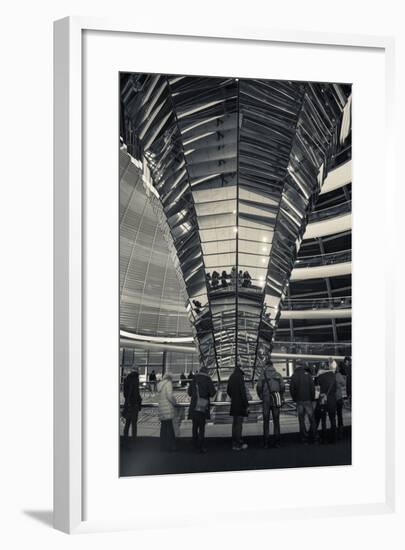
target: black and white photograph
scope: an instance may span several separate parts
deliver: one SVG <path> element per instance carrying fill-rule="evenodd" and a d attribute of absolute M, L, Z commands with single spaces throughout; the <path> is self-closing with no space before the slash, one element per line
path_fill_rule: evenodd
<path fill-rule="evenodd" d="M 351 414 L 352 392 L 351 335 L 351 130 L 352 86 L 347 83 L 304 82 L 220 77 L 130 73 L 120 73 L 120 184 L 120 345 L 119 368 L 120 476 L 339 465 L 351 465 Z"/>

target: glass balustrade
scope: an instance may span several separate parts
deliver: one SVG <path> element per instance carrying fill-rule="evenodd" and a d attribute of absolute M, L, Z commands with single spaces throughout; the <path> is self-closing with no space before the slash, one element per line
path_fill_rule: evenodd
<path fill-rule="evenodd" d="M 346 262 L 350 262 L 352 258 L 352 254 L 351 250 L 342 251 L 326 254 L 315 255 L 309 256 L 304 256 L 300 257 L 295 261 L 294 268 L 313 267 L 320 266 L 324 266 Z"/>
<path fill-rule="evenodd" d="M 352 208 L 352 200 L 346 201 L 340 204 L 329 207 L 322 209 L 313 211 L 310 215 L 309 219 L 309 223 L 330 219 L 338 216 L 346 214 L 351 212 Z"/>

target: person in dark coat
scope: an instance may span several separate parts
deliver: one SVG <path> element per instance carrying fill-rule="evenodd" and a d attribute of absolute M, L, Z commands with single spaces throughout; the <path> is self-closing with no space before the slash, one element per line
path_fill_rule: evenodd
<path fill-rule="evenodd" d="M 321 421 L 321 442 L 325 443 L 327 441 L 326 418 L 329 417 L 330 425 L 330 442 L 336 442 L 336 377 L 334 372 L 330 369 L 328 364 L 326 364 L 318 371 L 316 383 L 319 387 L 319 396 L 315 410 L 315 416 L 316 426 L 319 426 L 319 422 Z"/>
<path fill-rule="evenodd" d="M 248 398 L 244 378 L 244 374 L 240 366 L 237 366 L 229 378 L 227 388 L 227 393 L 231 400 L 230 414 L 233 418 L 232 431 L 232 450 L 238 451 L 247 449 L 247 444 L 242 441 L 242 432 L 243 418 L 248 416 Z"/>
<path fill-rule="evenodd" d="M 352 390 L 352 365 L 351 358 L 347 356 L 347 357 L 344 358 L 343 365 L 342 374 L 346 376 L 346 393 L 348 398 L 351 404 Z"/>
<path fill-rule="evenodd" d="M 280 445 L 280 412 L 282 404 L 284 400 L 285 385 L 282 376 L 275 369 L 272 362 L 268 358 L 265 368 L 260 376 L 256 386 L 256 390 L 259 397 L 262 401 L 263 417 L 263 437 L 264 448 L 269 448 L 269 430 L 270 414 L 272 414 L 274 430 L 274 446 L 277 447 Z"/>
<path fill-rule="evenodd" d="M 152 393 L 154 393 L 156 392 L 157 384 L 157 379 L 156 374 L 154 368 L 149 375 L 149 380 Z"/>
<path fill-rule="evenodd" d="M 139 411 L 141 408 L 142 399 L 139 390 L 139 373 L 137 367 L 133 367 L 132 371 L 129 373 L 124 382 L 124 398 L 125 396 L 124 410 L 123 414 L 126 421 L 124 429 L 124 442 L 125 446 L 129 446 L 129 431 L 131 425 L 132 427 L 132 441 L 135 445 L 137 434 L 137 424 Z"/>
<path fill-rule="evenodd" d="M 189 385 L 187 392 L 191 399 L 188 415 L 188 418 L 192 420 L 192 434 L 194 447 L 201 453 L 205 453 L 206 449 L 204 445 L 206 420 L 210 419 L 210 398 L 214 397 L 216 393 L 216 390 L 211 378 L 208 373 L 208 370 L 204 365 L 194 377 Z M 198 405 L 198 394 L 201 399 L 206 399 L 207 403 L 203 410 Z"/>
<path fill-rule="evenodd" d="M 292 399 L 296 402 L 301 440 L 306 443 L 308 440 L 308 434 L 305 423 L 305 417 L 307 417 L 310 425 L 309 433 L 311 442 L 315 442 L 316 438 L 316 428 L 313 405 L 313 401 L 315 400 L 315 385 L 311 374 L 302 362 L 297 362 L 297 366 L 290 380 L 290 392 Z"/>

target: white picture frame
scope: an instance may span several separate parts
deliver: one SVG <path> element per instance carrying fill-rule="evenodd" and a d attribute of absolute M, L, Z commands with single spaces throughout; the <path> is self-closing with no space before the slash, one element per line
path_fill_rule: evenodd
<path fill-rule="evenodd" d="M 54 47 L 54 249 L 55 256 L 54 271 L 54 488 L 54 524 L 56 528 L 69 533 L 107 529 L 136 528 L 140 525 L 134 520 L 84 520 L 83 510 L 85 505 L 83 482 L 87 470 L 84 466 L 84 440 L 87 434 L 83 427 L 84 400 L 89 387 L 83 384 L 83 360 L 86 343 L 83 327 L 83 283 L 85 275 L 83 271 L 83 224 L 86 206 L 83 201 L 83 80 L 83 37 L 85 32 L 103 32 L 150 36 L 198 37 L 202 40 L 216 39 L 260 43 L 272 42 L 286 44 L 367 49 L 377 49 L 383 52 L 385 61 L 386 117 L 385 177 L 387 189 L 395 196 L 395 177 L 393 171 L 393 98 L 390 92 L 394 87 L 394 40 L 390 37 L 369 36 L 255 29 L 239 29 L 227 31 L 195 27 L 187 30 L 180 22 L 176 28 L 155 28 L 153 24 L 138 29 L 136 23 L 80 17 L 71 17 L 55 22 Z M 377 502 L 361 502 L 357 504 L 313 507 L 309 509 L 314 515 L 343 515 L 394 512 L 396 495 L 395 474 L 394 425 L 395 404 L 393 327 L 394 315 L 387 315 L 387 335 L 385 355 L 385 429 L 385 497 Z M 297 508 L 293 512 L 280 510 L 278 517 L 302 517 L 308 515 L 308 509 Z M 384 285 L 394 284 L 388 268 Z"/>

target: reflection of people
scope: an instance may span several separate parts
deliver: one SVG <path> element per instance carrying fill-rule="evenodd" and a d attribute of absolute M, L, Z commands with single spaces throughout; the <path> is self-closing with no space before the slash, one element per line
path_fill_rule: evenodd
<path fill-rule="evenodd" d="M 205 453 L 206 449 L 204 445 L 206 420 L 210 418 L 210 398 L 215 395 L 216 390 L 211 378 L 208 374 L 208 368 L 203 366 L 195 376 L 188 387 L 188 394 L 191 398 L 188 416 L 192 421 L 192 434 L 194 447 L 201 453 Z"/>
<path fill-rule="evenodd" d="M 225 270 L 223 270 L 221 277 L 221 283 L 222 287 L 227 287 L 228 285 L 227 278 L 228 276 Z"/>
<path fill-rule="evenodd" d="M 283 399 L 285 388 L 284 380 L 274 367 L 272 362 L 269 360 L 258 381 L 256 388 L 259 397 L 262 401 L 263 413 L 263 429 L 264 447 L 268 449 L 269 443 L 269 432 L 270 412 L 272 416 L 274 429 L 274 446 L 279 446 L 280 442 L 280 411 Z"/>
<path fill-rule="evenodd" d="M 243 280 L 243 272 L 241 269 L 238 274 L 238 285 L 241 286 L 242 286 Z"/>
<path fill-rule="evenodd" d="M 236 287 L 237 279 L 237 270 L 235 266 L 233 266 L 231 270 L 231 275 L 230 273 L 231 281 L 231 285 L 234 289 Z"/>
<path fill-rule="evenodd" d="M 312 376 L 307 367 L 304 366 L 302 362 L 297 362 L 297 366 L 290 380 L 290 393 L 293 400 L 297 405 L 297 410 L 301 440 L 306 443 L 308 435 L 305 423 L 305 417 L 307 417 L 310 425 L 309 434 L 313 443 L 316 439 L 316 427 L 314 415 L 313 404 L 315 397 L 315 388 Z"/>
<path fill-rule="evenodd" d="M 219 285 L 219 274 L 217 271 L 213 271 L 212 275 L 212 279 L 211 284 L 213 289 L 217 289 Z"/>
<path fill-rule="evenodd" d="M 239 364 L 234 370 L 228 381 L 227 389 L 227 393 L 231 400 L 230 414 L 233 418 L 232 431 L 232 450 L 238 451 L 245 450 L 248 446 L 242 439 L 242 432 L 243 418 L 248 416 L 248 399 L 244 379 L 244 374 Z"/>
<path fill-rule="evenodd" d="M 161 422 L 160 437 L 160 447 L 162 451 L 176 451 L 176 446 L 175 435 L 174 431 L 173 420 L 175 416 L 175 410 L 176 400 L 173 394 L 172 374 L 166 372 L 161 382 L 159 382 L 157 390 L 158 392 L 158 408 L 159 418 Z"/>
<path fill-rule="evenodd" d="M 201 313 L 202 307 L 202 303 L 197 300 L 193 300 L 192 303 L 193 303 L 195 307 L 195 311 L 197 314 Z"/>
<path fill-rule="evenodd" d="M 137 424 L 139 411 L 141 407 L 142 399 L 139 390 L 139 373 L 137 367 L 133 367 L 132 371 L 129 373 L 124 382 L 124 393 L 125 401 L 123 414 L 125 419 L 124 436 L 124 442 L 127 447 L 129 442 L 128 439 L 130 426 L 132 426 L 132 438 L 133 444 L 135 444 L 137 433 Z"/>
<path fill-rule="evenodd" d="M 243 279 L 244 279 L 243 283 L 243 287 L 248 288 L 251 286 L 251 277 L 248 271 L 245 271 L 243 274 Z"/>
<path fill-rule="evenodd" d="M 183 373 L 185 372 L 181 373 L 180 378 L 181 387 L 185 387 L 187 385 L 187 381 L 185 373 Z"/>

